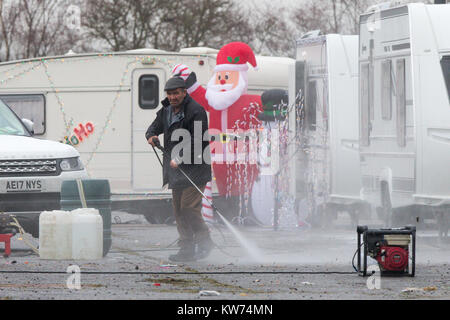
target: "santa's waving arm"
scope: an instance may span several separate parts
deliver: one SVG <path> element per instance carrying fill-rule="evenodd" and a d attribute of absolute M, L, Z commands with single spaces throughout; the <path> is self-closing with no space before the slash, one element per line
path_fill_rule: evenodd
<path fill-rule="evenodd" d="M 179 64 L 174 67 L 172 71 L 172 75 L 180 77 L 184 79 L 186 84 L 188 94 L 207 111 L 210 112 L 210 106 L 205 96 L 207 90 L 198 83 L 195 72 L 192 72 L 187 65 Z"/>

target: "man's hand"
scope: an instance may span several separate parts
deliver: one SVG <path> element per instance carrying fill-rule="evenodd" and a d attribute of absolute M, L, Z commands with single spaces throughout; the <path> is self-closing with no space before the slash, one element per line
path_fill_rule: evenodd
<path fill-rule="evenodd" d="M 156 141 L 160 142 L 159 141 L 159 140 L 157 136 L 153 136 L 148 139 L 148 143 L 154 147 L 156 147 Z"/>

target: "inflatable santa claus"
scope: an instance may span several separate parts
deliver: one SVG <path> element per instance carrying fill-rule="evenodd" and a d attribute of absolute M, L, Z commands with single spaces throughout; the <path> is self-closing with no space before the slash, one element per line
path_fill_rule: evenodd
<path fill-rule="evenodd" d="M 257 64 L 253 51 L 247 44 L 240 42 L 232 42 L 222 47 L 218 53 L 213 75 L 205 89 L 197 82 L 195 73 L 191 72 L 187 66 L 181 64 L 174 67 L 172 73 L 185 79 L 190 96 L 204 107 L 209 113 L 209 133 L 213 140 L 210 145 L 212 165 L 216 184 L 220 195 L 227 197 L 245 195 L 249 196 L 254 182 L 258 176 L 258 167 L 255 146 L 255 134 L 261 123 L 258 116 L 262 109 L 261 96 L 247 94 L 248 82 L 247 73 L 249 69 L 248 64 L 256 68 Z"/>

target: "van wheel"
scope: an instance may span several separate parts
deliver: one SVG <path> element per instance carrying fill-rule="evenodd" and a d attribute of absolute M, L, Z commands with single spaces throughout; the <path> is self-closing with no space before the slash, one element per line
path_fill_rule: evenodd
<path fill-rule="evenodd" d="M 392 224 L 392 205 L 389 192 L 389 187 L 387 182 L 383 181 L 382 183 L 381 181 L 381 201 L 383 214 L 384 218 L 384 222 L 386 227 L 390 227 Z"/>

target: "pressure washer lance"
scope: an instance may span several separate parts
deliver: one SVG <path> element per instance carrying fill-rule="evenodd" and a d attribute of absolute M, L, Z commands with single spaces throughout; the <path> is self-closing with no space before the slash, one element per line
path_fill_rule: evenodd
<path fill-rule="evenodd" d="M 209 200 L 206 196 L 200 189 L 184 171 L 178 166 L 177 168 L 188 180 L 196 189 L 208 203 L 210 205 L 214 212 L 216 212 L 221 218 L 221 219 L 225 220 L 224 216 L 222 215 L 215 205 L 211 202 Z M 163 154 L 167 153 L 167 152 L 161 145 L 159 139 L 154 139 L 153 141 L 156 147 L 157 148 L 163 152 Z M 153 145 L 151 145 L 155 154 L 157 158 L 163 168 L 163 162 L 162 162 Z M 231 255 L 222 250 L 216 243 L 215 245 L 218 249 L 224 253 L 229 256 L 233 257 L 235 257 Z M 225 240 L 225 238 L 221 231 L 217 228 L 220 232 L 224 238 Z"/>
<path fill-rule="evenodd" d="M 206 196 L 200 189 L 184 171 L 178 166 L 178 169 L 188 180 L 197 190 L 203 197 L 205 199 L 215 212 L 219 213 L 218 214 L 223 216 L 219 211 L 214 205 L 214 204 L 210 202 L 208 198 Z M 161 145 L 159 141 L 160 140 L 154 140 L 155 146 L 164 153 L 166 153 L 166 151 Z M 163 167 L 163 164 L 155 150 L 152 144 L 152 147 L 155 152 L 156 156 L 157 156 L 160 163 Z"/>

